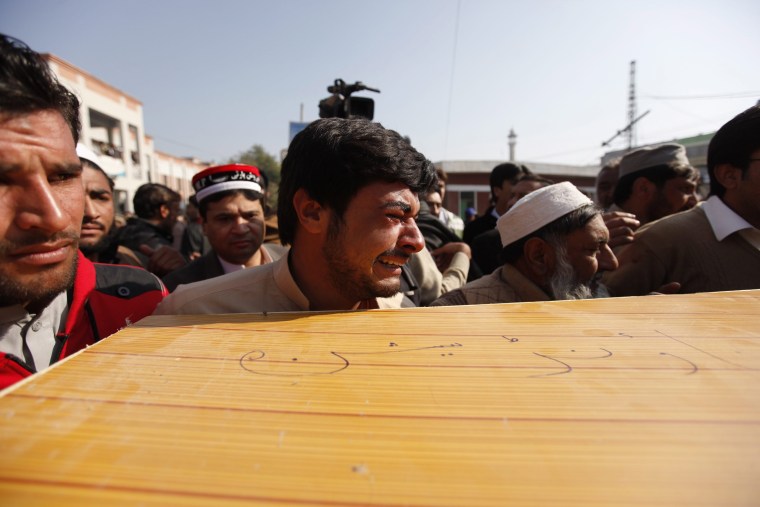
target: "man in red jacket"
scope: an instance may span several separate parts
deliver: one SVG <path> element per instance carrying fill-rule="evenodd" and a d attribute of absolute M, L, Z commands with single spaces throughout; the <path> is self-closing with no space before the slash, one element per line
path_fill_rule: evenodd
<path fill-rule="evenodd" d="M 92 264 L 77 250 L 84 209 L 84 194 L 81 163 L 75 149 L 79 131 L 79 103 L 75 96 L 59 84 L 40 56 L 18 40 L 0 34 L 0 387 L 6 387 L 150 314 L 166 292 L 159 280 L 145 271 L 134 268 Z"/>

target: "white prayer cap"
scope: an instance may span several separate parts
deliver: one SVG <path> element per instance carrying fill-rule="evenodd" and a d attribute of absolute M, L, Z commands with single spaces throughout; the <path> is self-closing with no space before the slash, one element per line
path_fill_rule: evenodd
<path fill-rule="evenodd" d="M 572 211 L 593 203 L 588 197 L 581 192 L 571 182 L 563 182 L 541 188 L 525 196 L 519 200 L 503 215 L 498 219 L 497 224 L 503 247 L 523 238 Z"/>
<path fill-rule="evenodd" d="M 78 143 L 76 147 L 76 152 L 78 157 L 85 160 L 102 169 L 100 163 L 99 158 L 92 150 L 82 143 Z"/>

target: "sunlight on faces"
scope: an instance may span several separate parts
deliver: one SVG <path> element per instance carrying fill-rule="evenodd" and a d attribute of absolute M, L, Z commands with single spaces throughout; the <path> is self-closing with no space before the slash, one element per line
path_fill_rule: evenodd
<path fill-rule="evenodd" d="M 53 111 L 41 111 L 23 115 L 0 117 L 0 305 L 41 302 L 68 288 L 72 283 L 76 269 L 77 249 L 84 208 L 84 197 L 80 163 L 71 131 L 61 115 Z"/>
<path fill-rule="evenodd" d="M 342 218 L 332 215 L 323 250 L 323 254 L 328 265 L 331 284 L 353 302 L 378 297 L 391 297 L 400 290 L 401 265 L 407 262 L 411 254 L 420 251 L 424 246 L 424 241 L 414 219 L 420 210 L 418 196 L 401 183 L 376 182 L 363 187 L 351 200 Z"/>
<path fill-rule="evenodd" d="M 206 209 L 206 218 L 202 223 L 203 231 L 214 251 L 227 262 L 238 265 L 248 265 L 261 246 L 263 240 L 265 228 L 264 219 L 264 211 L 260 200 L 250 201 L 242 192 L 233 195 L 227 196 L 216 202 L 209 202 Z"/>
<path fill-rule="evenodd" d="M 555 252 L 555 269 L 549 281 L 552 295 L 556 300 L 583 299 L 594 297 L 591 286 L 600 264 L 599 258 L 607 259 L 610 255 L 614 257 L 608 246 L 609 234 L 601 216 L 595 216 L 584 228 L 576 230 L 567 235 L 563 244 L 553 245 Z"/>
<path fill-rule="evenodd" d="M 84 164 L 82 175 L 82 181 L 85 193 L 85 201 L 83 223 L 80 238 L 80 249 L 86 254 L 101 252 L 108 246 L 108 234 L 113 226 L 115 214 L 113 200 L 113 195 L 106 177 L 103 173 Z"/>
<path fill-rule="evenodd" d="M 664 183 L 662 188 L 658 190 L 649 208 L 649 212 L 650 222 L 675 213 L 693 208 L 698 202 L 696 193 L 698 180 L 697 178 L 676 177 L 668 180 Z"/>
<path fill-rule="evenodd" d="M 429 208 L 431 214 L 438 217 L 442 208 L 442 198 L 440 193 L 436 191 L 430 193 L 424 198 Z"/>
<path fill-rule="evenodd" d="M 597 177 L 595 191 L 597 203 L 603 208 L 609 208 L 613 203 L 614 190 L 618 179 L 618 172 L 617 168 L 605 167 L 599 173 Z"/>
<path fill-rule="evenodd" d="M 556 265 L 555 270 L 551 277 L 550 282 L 551 294 L 555 300 L 568 300 L 587 299 L 593 297 L 592 292 L 589 285 L 579 281 L 575 271 L 568 258 L 566 250 L 563 247 L 555 248 L 556 260 Z"/>

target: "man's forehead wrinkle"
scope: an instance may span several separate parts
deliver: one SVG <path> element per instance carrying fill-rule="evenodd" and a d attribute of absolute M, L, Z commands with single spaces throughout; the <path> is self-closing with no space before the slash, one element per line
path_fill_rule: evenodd
<path fill-rule="evenodd" d="M 72 161 L 70 162 L 58 162 L 46 165 L 48 168 L 55 171 L 80 172 L 82 171 L 82 163 Z M 19 163 L 8 163 L 0 161 L 0 172 L 10 173 L 11 172 L 22 171 L 26 168 L 25 164 Z"/>
<path fill-rule="evenodd" d="M 28 146 L 46 148 L 53 146 L 57 148 L 60 138 L 55 138 L 45 135 L 40 135 L 40 126 L 31 121 L 39 115 L 58 115 L 59 113 L 52 111 L 40 111 L 27 114 L 10 115 L 0 120 L 0 127 L 8 131 L 12 135 L 24 138 L 22 142 Z M 65 127 L 65 132 L 70 133 L 64 119 L 60 116 L 60 124 Z M 74 138 L 70 136 L 72 152 L 76 157 Z M 58 123 L 57 119 L 50 118 L 49 123 Z M 55 127 L 48 124 L 44 130 L 48 130 Z"/>

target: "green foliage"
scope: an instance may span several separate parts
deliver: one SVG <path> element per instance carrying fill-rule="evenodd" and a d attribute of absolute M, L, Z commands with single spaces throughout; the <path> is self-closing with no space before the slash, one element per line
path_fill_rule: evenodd
<path fill-rule="evenodd" d="M 267 153 L 261 145 L 255 144 L 248 150 L 238 154 L 229 161 L 229 163 L 239 163 L 256 166 L 261 170 L 265 172 L 270 182 L 279 182 L 280 178 L 280 164 L 271 154 Z"/>
<path fill-rule="evenodd" d="M 249 149 L 236 155 L 229 160 L 228 163 L 240 163 L 255 166 L 265 173 L 269 181 L 268 194 L 268 202 L 271 207 L 276 207 L 277 197 L 280 179 L 280 163 L 260 145 L 256 144 Z"/>

